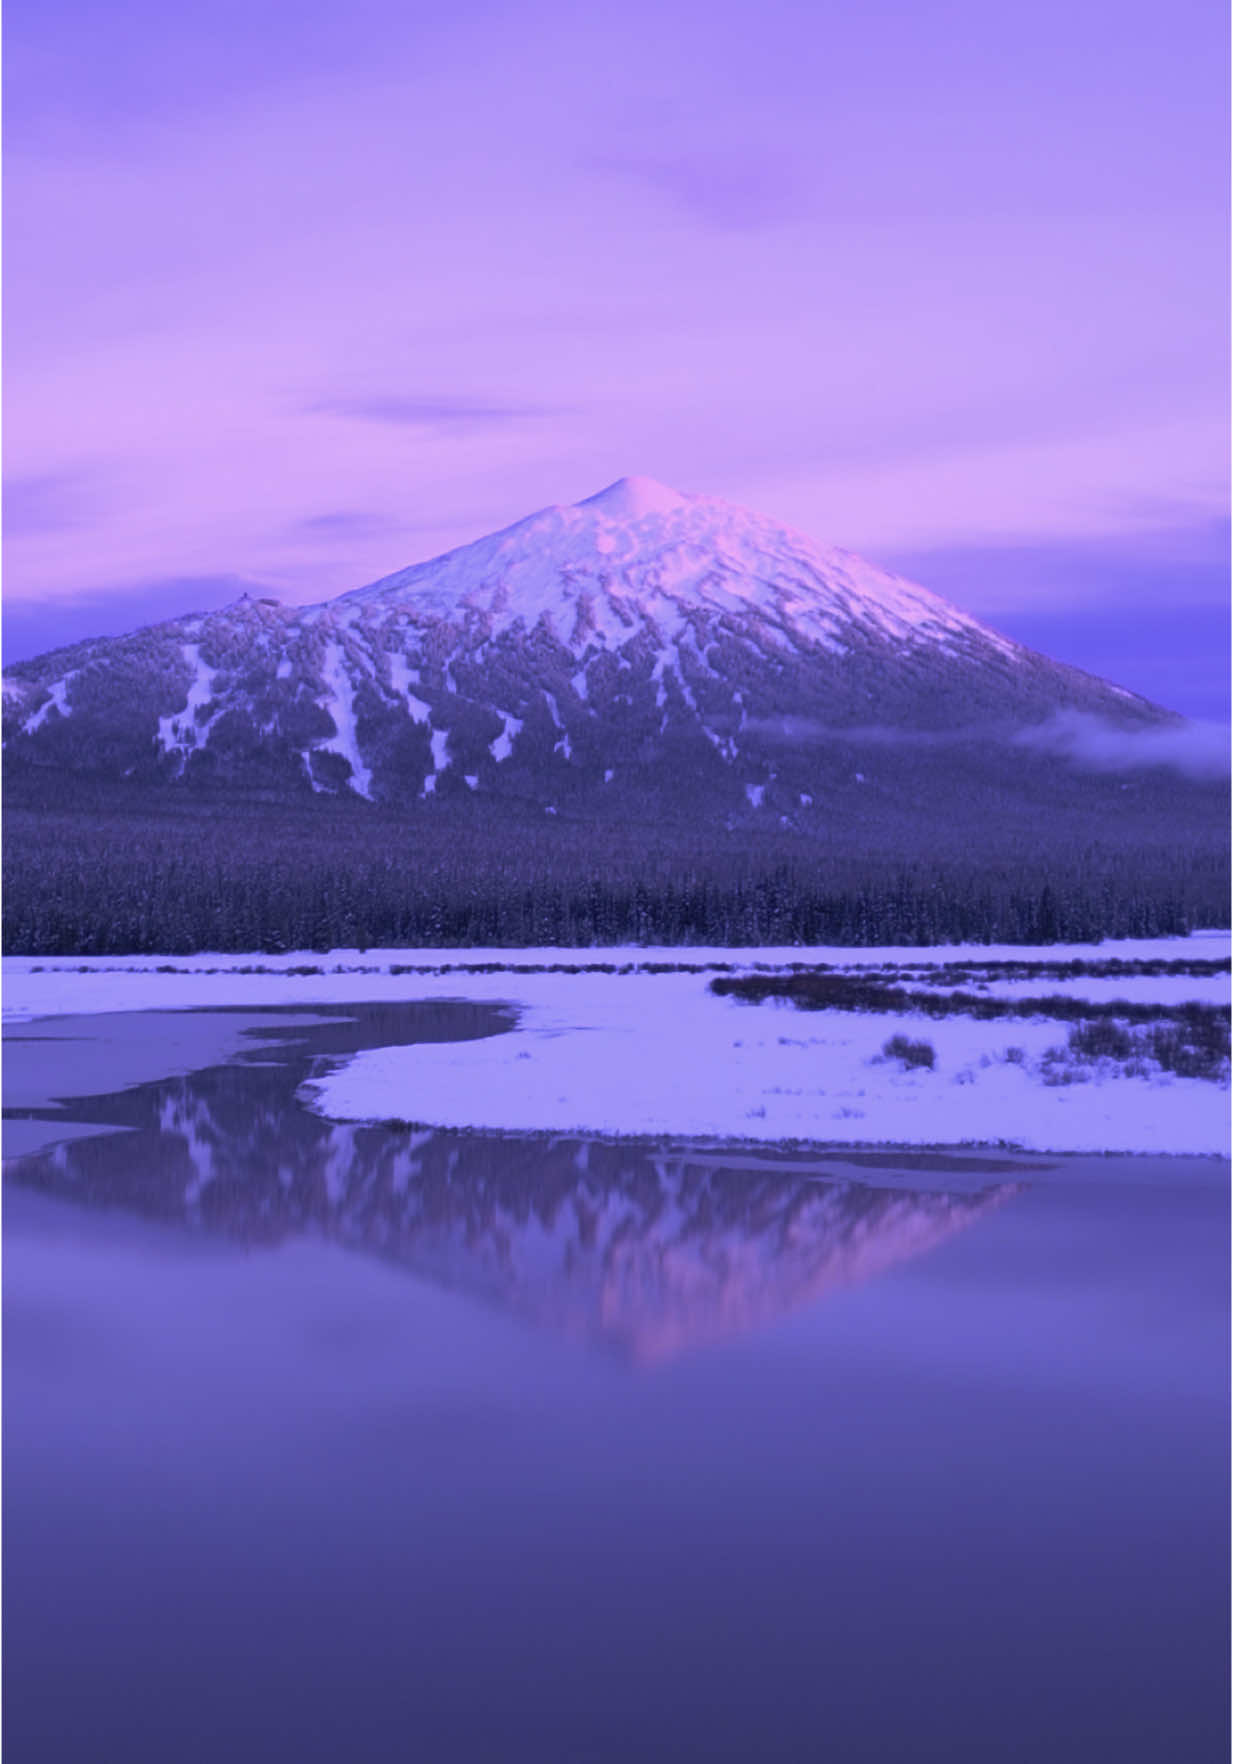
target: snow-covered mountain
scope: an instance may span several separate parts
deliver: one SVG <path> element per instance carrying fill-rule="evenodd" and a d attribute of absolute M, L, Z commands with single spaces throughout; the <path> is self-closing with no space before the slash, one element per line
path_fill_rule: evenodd
<path fill-rule="evenodd" d="M 4 734 L 11 760 L 153 782 L 197 781 L 393 802 L 487 795 L 534 803 L 548 812 L 596 811 L 632 792 L 665 794 L 696 812 L 807 816 L 841 777 L 856 785 L 906 743 L 1006 739 L 1063 711 L 1082 711 L 1134 726 L 1166 720 L 1167 714 L 1130 693 L 1045 659 L 997 634 L 928 591 L 719 499 L 677 493 L 647 479 L 627 478 L 575 506 L 548 508 L 493 535 L 319 605 L 298 608 L 246 597 L 218 612 L 177 618 L 124 637 L 83 643 L 10 668 L 4 675 Z"/>

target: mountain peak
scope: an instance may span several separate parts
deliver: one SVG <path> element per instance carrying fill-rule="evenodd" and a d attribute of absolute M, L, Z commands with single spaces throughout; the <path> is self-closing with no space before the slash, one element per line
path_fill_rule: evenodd
<path fill-rule="evenodd" d="M 720 499 L 677 491 L 646 476 L 626 476 L 576 504 L 549 506 L 499 531 L 348 593 L 308 615 L 331 618 L 342 608 L 380 607 L 422 621 L 480 619 L 492 640 L 522 624 L 528 632 L 542 625 L 580 658 L 595 646 L 621 651 L 642 628 L 655 645 L 699 639 L 695 624 L 707 620 L 715 631 L 748 625 L 756 647 L 768 644 L 776 653 L 848 655 L 874 645 L 952 652 L 972 640 L 986 653 L 1011 658 L 1016 648 L 938 597 L 844 552 L 828 550 L 784 525 Z"/>
<path fill-rule="evenodd" d="M 834 779 L 819 757 L 834 730 L 961 731 L 983 723 L 1037 722 L 1064 706 L 1149 722 L 1162 714 L 1126 694 L 1045 663 L 926 590 L 729 502 L 628 476 L 574 505 L 551 505 L 499 531 L 318 606 L 276 610 L 247 595 L 228 608 L 26 667 L 7 704 L 10 725 L 32 762 L 101 745 L 124 776 L 260 779 L 394 800 L 498 790 L 512 801 L 536 796 L 554 813 L 559 795 L 599 804 L 611 779 L 624 775 L 696 806 L 706 797 L 724 813 L 763 808 L 767 793 L 789 825 Z M 852 774 L 858 792 L 880 763 L 876 745 Z M 133 718 L 134 693 L 144 705 L 144 723 Z M 910 746 L 896 764 L 910 772 Z"/>
<path fill-rule="evenodd" d="M 577 506 L 595 509 L 615 519 L 636 519 L 649 515 L 670 513 L 688 506 L 689 498 L 649 477 L 634 475 L 620 478 L 597 493 L 582 500 Z"/>

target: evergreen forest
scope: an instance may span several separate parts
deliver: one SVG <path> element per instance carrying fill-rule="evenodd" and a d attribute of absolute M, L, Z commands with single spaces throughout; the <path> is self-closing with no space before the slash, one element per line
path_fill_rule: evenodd
<path fill-rule="evenodd" d="M 828 842 L 783 830 L 709 829 L 657 819 L 608 826 L 526 811 L 461 819 L 433 808 L 400 813 L 349 800 L 214 799 L 181 791 L 101 793 L 66 783 L 59 800 L 32 802 L 11 791 L 4 822 L 4 951 L 32 955 L 285 951 L 342 948 L 497 946 L 927 944 L 955 941 L 1045 943 L 1173 935 L 1229 923 L 1228 857 L 1224 841 L 1051 841 L 1042 824 L 999 835 L 982 848 L 940 832 L 921 853 L 905 859 L 903 842 L 842 834 Z"/>

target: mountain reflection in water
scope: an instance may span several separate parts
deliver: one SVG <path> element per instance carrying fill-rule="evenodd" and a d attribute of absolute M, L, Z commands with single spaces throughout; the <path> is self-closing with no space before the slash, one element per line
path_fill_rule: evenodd
<path fill-rule="evenodd" d="M 345 1007 L 346 1023 L 310 1017 L 249 1031 L 267 1044 L 232 1063 L 72 1103 L 53 1118 L 104 1123 L 129 1130 L 73 1140 L 7 1164 L 6 1179 L 91 1207 L 115 1208 L 254 1246 L 273 1246 L 305 1234 L 381 1257 L 422 1276 L 483 1297 L 534 1323 L 648 1363 L 767 1323 L 928 1250 L 1015 1194 L 1024 1164 L 818 1153 L 812 1160 L 715 1149 L 650 1148 L 636 1143 L 332 1124 L 309 1111 L 295 1093 L 322 1060 L 366 1046 L 497 1033 L 509 1019 L 491 1007 L 434 1004 Z M 928 1189 L 854 1180 L 842 1171 L 853 1166 L 929 1169 Z M 955 1172 L 957 1193 L 944 1191 L 947 1168 Z"/>

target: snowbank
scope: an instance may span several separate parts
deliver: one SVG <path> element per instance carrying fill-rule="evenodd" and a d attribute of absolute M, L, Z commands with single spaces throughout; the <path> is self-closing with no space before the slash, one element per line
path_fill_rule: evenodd
<path fill-rule="evenodd" d="M 1095 1075 L 1087 1082 L 1047 1085 L 1033 1068 L 1048 1048 L 1066 1041 L 1066 1025 L 1045 1021 L 1005 1022 L 805 1012 L 773 1004 L 747 1005 L 712 996 L 702 976 L 569 977 L 538 985 L 530 978 L 503 993 L 523 1006 L 515 1031 L 484 1041 L 380 1049 L 361 1054 L 308 1087 L 314 1108 L 333 1120 L 398 1118 L 427 1126 L 736 1138 L 751 1141 L 807 1140 L 865 1144 L 1011 1144 L 1028 1150 L 1217 1153 L 1227 1150 L 1228 1092 L 1202 1080 Z M 908 1070 L 880 1050 L 895 1033 L 929 1041 L 937 1052 L 934 1070 Z M 1006 1048 L 1023 1049 L 1023 1064 L 1005 1060 Z"/>
<path fill-rule="evenodd" d="M 708 973 L 550 973 L 525 971 L 553 965 L 688 963 L 701 967 L 773 967 L 817 961 L 843 966 L 941 961 L 1227 958 L 1229 933 L 1208 933 L 1185 939 L 1026 949 L 1020 946 L 874 949 L 389 950 L 242 956 L 5 959 L 3 1003 L 9 1020 L 60 1014 L 224 1006 L 324 1005 L 429 998 L 499 1001 L 516 1008 L 519 1026 L 508 1034 L 481 1041 L 380 1049 L 356 1056 L 312 1086 L 312 1105 L 333 1120 L 401 1119 L 429 1126 L 505 1130 L 719 1137 L 766 1142 L 789 1139 L 851 1144 L 1011 1144 L 1029 1150 L 1224 1153 L 1228 1145 L 1228 1096 L 1214 1084 L 1164 1075 L 1134 1079 L 1095 1069 L 1087 1082 L 1046 1085 L 1038 1066 L 1046 1049 L 1066 1042 L 1066 1024 L 1046 1021 L 994 1021 L 802 1012 L 781 1004 L 746 1005 L 710 994 Z M 1227 1001 L 1229 978 L 1160 977 L 992 982 L 998 994 L 1066 993 L 1098 999 Z M 907 1070 L 880 1050 L 895 1033 L 929 1041 L 937 1052 L 935 1068 Z"/>

